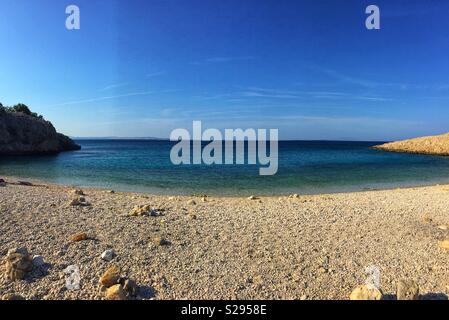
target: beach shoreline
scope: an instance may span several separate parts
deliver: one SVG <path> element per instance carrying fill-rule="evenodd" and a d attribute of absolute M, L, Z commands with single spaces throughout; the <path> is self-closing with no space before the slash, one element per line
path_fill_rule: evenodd
<path fill-rule="evenodd" d="M 26 247 L 31 255 L 41 255 L 46 263 L 45 267 L 34 268 L 22 281 L 9 281 L 2 270 L 0 277 L 0 295 L 18 294 L 28 299 L 103 299 L 105 295 L 98 283 L 100 276 L 112 265 L 119 266 L 122 273 L 138 283 L 139 292 L 135 299 L 348 299 L 353 288 L 366 282 L 365 267 L 375 266 L 381 273 L 381 288 L 387 298 L 394 298 L 396 282 L 402 279 L 413 279 L 420 285 L 422 299 L 447 299 L 449 280 L 448 252 L 439 247 L 439 243 L 449 237 L 449 232 L 439 227 L 449 225 L 449 185 L 441 185 L 400 189 L 314 195 L 255 197 L 251 200 L 245 197 L 164 196 L 96 189 L 83 189 L 86 205 L 71 205 L 74 196 L 72 187 L 45 183 L 32 179 L 17 179 L 6 177 L 8 184 L 0 189 L 0 234 L 0 262 L 4 262 L 8 249 Z M 82 281 L 80 290 L 70 291 L 65 286 L 64 269 L 74 264 L 79 267 Z M 158 214 L 146 216 L 131 216 L 135 207 L 149 205 Z M 103 261 L 100 256 L 106 249 L 113 249 L 117 255 L 111 262 Z M 75 242 L 68 240 L 71 236 L 84 231 L 89 237 L 85 241 Z M 19 185 L 18 180 L 32 181 L 32 185 Z"/>
<path fill-rule="evenodd" d="M 269 198 L 276 198 L 283 197 L 295 194 L 300 194 L 304 196 L 319 196 L 345 194 L 359 193 L 377 191 L 384 191 L 402 189 L 411 189 L 427 187 L 442 186 L 449 185 L 449 181 L 444 180 L 424 183 L 388 183 L 368 184 L 365 186 L 348 186 L 323 190 L 317 190 L 306 192 L 303 190 L 290 189 L 286 190 L 281 189 L 268 194 L 263 190 L 246 193 L 242 194 L 239 190 L 234 193 L 226 192 L 222 192 L 218 190 L 214 190 L 209 192 L 189 192 L 176 189 L 160 189 L 149 191 L 138 187 L 134 189 L 130 188 L 121 188 L 120 186 L 108 187 L 99 185 L 95 186 L 79 184 L 72 184 L 60 182 L 55 182 L 41 178 L 0 175 L 1 178 L 16 184 L 20 181 L 29 182 L 36 186 L 50 186 L 64 188 L 103 191 L 113 191 L 119 193 L 135 194 L 142 195 L 162 197 L 171 197 L 175 196 L 184 197 L 195 197 L 203 195 L 220 198 L 246 198 L 252 195 L 256 195 L 260 197 Z"/>

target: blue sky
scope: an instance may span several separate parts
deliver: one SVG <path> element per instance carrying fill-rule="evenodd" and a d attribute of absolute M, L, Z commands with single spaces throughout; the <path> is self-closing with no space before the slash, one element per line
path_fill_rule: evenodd
<path fill-rule="evenodd" d="M 192 120 L 202 120 L 205 127 L 224 128 L 278 128 L 281 139 L 323 139 L 390 140 L 449 132 L 449 2 L 443 0 L 421 1 L 340 0 L 316 1 L 229 0 L 225 1 L 203 0 L 121 0 L 74 0 L 70 1 L 40 0 L 1 0 L 0 5 L 0 101 L 4 104 L 24 103 L 53 122 L 58 130 L 72 136 L 115 136 L 138 137 L 146 136 L 167 137 L 172 129 L 182 127 L 191 128 Z M 65 7 L 74 3 L 81 8 L 81 30 L 69 31 L 65 28 Z M 371 4 L 379 5 L 381 12 L 381 30 L 370 31 L 365 28 L 365 8 Z"/>

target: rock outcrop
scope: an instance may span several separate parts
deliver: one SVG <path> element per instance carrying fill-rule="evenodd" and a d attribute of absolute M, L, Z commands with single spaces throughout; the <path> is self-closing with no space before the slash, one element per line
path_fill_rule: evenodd
<path fill-rule="evenodd" d="M 48 121 L 19 112 L 5 112 L 0 109 L 0 155 L 21 155 L 54 154 L 64 151 L 79 150 L 81 147 L 68 137 L 56 132 L 52 124 Z"/>
<path fill-rule="evenodd" d="M 407 153 L 424 154 L 445 156 L 449 156 L 449 133 L 441 135 L 424 137 L 401 141 L 388 143 L 380 145 L 373 147 L 374 149 L 386 151 Z"/>

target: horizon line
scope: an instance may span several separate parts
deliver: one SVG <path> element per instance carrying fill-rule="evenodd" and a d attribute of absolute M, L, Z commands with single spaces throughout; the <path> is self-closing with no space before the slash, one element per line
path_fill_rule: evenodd
<path fill-rule="evenodd" d="M 70 138 L 74 140 L 140 140 L 165 141 L 178 142 L 180 141 L 172 141 L 168 138 L 152 137 L 75 137 L 71 136 Z M 343 139 L 279 139 L 278 142 L 370 142 L 383 143 L 388 142 L 395 141 L 397 140 L 355 140 L 347 139 L 349 140 Z M 196 141 L 207 142 L 211 142 L 214 140 L 203 140 L 183 139 L 186 141 Z M 227 140 L 223 139 L 222 141 L 259 141 L 258 139 L 254 140 Z M 268 138 L 266 141 L 270 141 Z"/>

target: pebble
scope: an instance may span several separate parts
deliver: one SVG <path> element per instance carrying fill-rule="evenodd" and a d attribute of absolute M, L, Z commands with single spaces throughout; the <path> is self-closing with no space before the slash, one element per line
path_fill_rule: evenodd
<path fill-rule="evenodd" d="M 131 297 L 137 296 L 138 291 L 138 287 L 134 280 L 128 279 L 123 278 L 123 279 L 120 280 L 120 284 L 122 285 L 125 292 L 130 296 L 133 296 Z"/>
<path fill-rule="evenodd" d="M 369 287 L 365 285 L 360 285 L 354 289 L 350 295 L 349 299 L 352 300 L 381 300 L 383 296 L 381 292 L 381 291 L 376 288 L 372 287 Z"/>
<path fill-rule="evenodd" d="M 107 300 L 126 300 L 126 295 L 122 285 L 118 284 L 117 284 L 110 287 L 106 290 L 105 296 Z"/>
<path fill-rule="evenodd" d="M 187 204 L 190 205 L 196 205 L 196 201 L 192 199 L 188 201 Z"/>
<path fill-rule="evenodd" d="M 5 267 L 6 273 L 6 278 L 12 281 L 20 280 L 24 279 L 25 275 L 32 269 L 32 260 L 26 248 L 21 248 L 17 249 L 13 249 L 9 250 L 7 254 Z"/>
<path fill-rule="evenodd" d="M 0 298 L 1 301 L 12 301 L 25 300 L 22 296 L 15 294 L 4 294 L 6 295 L 2 295 Z"/>
<path fill-rule="evenodd" d="M 168 241 L 167 241 L 164 239 L 160 237 L 156 237 L 153 239 L 153 243 L 157 246 L 161 246 L 168 245 Z"/>
<path fill-rule="evenodd" d="M 439 246 L 441 246 L 439 247 L 445 250 L 449 250 L 449 239 L 447 239 L 441 242 L 440 242 Z"/>
<path fill-rule="evenodd" d="M 152 206 L 148 205 L 138 205 L 133 208 L 129 215 L 132 216 L 153 216 L 153 217 L 161 215 L 160 211 L 161 212 L 165 210 L 161 209 L 155 209 L 150 207 Z"/>
<path fill-rule="evenodd" d="M 400 300 L 417 300 L 419 296 L 419 287 L 417 283 L 415 281 L 411 280 L 399 280 L 397 284 L 397 299 Z"/>
<path fill-rule="evenodd" d="M 88 239 L 87 233 L 83 232 L 79 233 L 73 235 L 69 238 L 70 240 L 70 241 L 74 242 L 78 242 L 83 241 Z"/>
<path fill-rule="evenodd" d="M 77 196 L 69 201 L 69 206 L 90 206 L 90 205 L 83 196 Z"/>
<path fill-rule="evenodd" d="M 318 270 L 319 272 L 323 274 L 328 272 L 328 269 L 324 268 L 325 267 L 320 267 Z"/>
<path fill-rule="evenodd" d="M 101 255 L 101 259 L 102 259 L 109 262 L 113 260 L 116 255 L 115 251 L 112 249 L 111 249 L 104 251 Z"/>
<path fill-rule="evenodd" d="M 189 213 L 189 218 L 193 220 L 196 220 L 197 219 L 197 215 L 192 213 L 190 215 Z"/>
<path fill-rule="evenodd" d="M 45 263 L 45 262 L 43 257 L 39 255 L 34 255 L 32 261 L 33 266 L 37 267 L 41 267 L 46 264 Z"/>
<path fill-rule="evenodd" d="M 101 285 L 102 285 L 108 288 L 115 285 L 119 282 L 120 278 L 120 273 L 121 271 L 119 267 L 115 266 L 111 266 L 102 276 L 99 281 Z"/>

